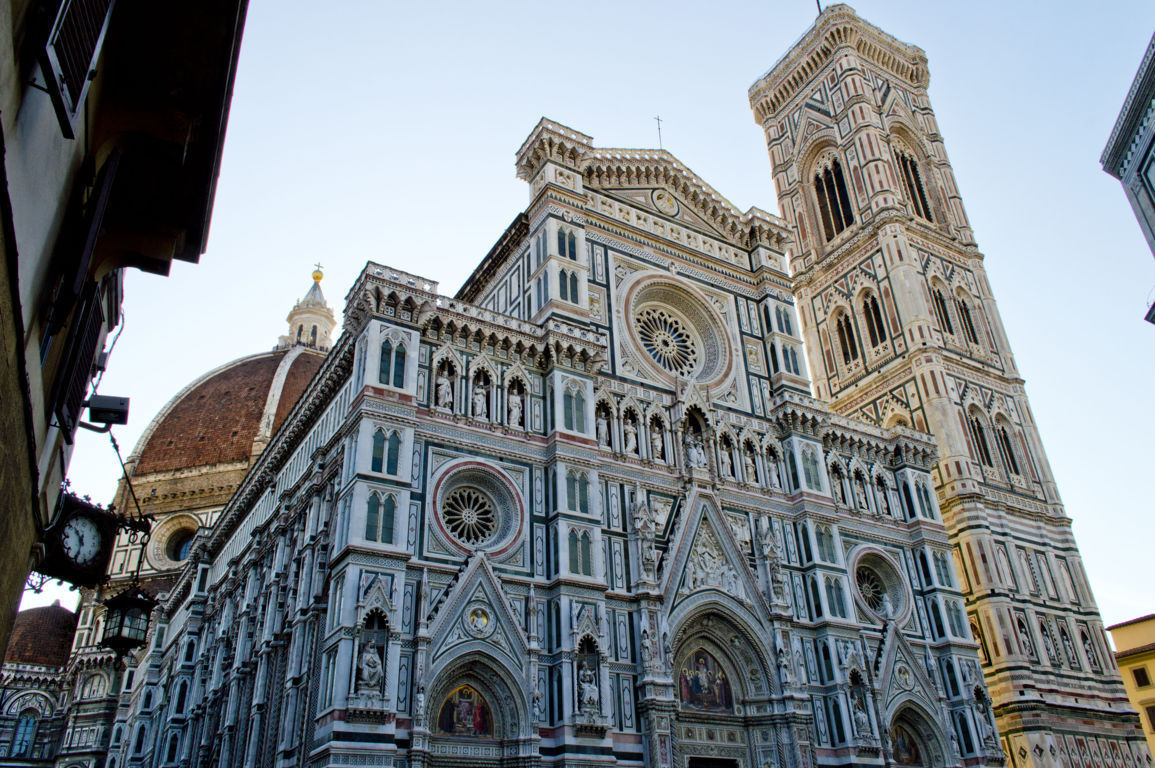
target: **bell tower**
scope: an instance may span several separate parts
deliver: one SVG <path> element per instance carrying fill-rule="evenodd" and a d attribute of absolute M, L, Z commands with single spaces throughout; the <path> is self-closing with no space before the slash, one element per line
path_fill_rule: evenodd
<path fill-rule="evenodd" d="M 967 590 L 969 622 L 996 713 L 1002 747 L 1014 766 L 1104 765 L 1121 754 L 1130 762 L 1144 754 L 1143 737 L 1126 698 L 999 314 L 927 94 L 929 79 L 926 54 L 862 20 L 846 5 L 828 7 L 799 42 L 749 89 L 750 104 L 766 136 L 781 213 L 797 234 L 790 265 L 815 391 L 835 412 L 891 428 L 909 427 L 934 434 L 940 455 L 934 473 L 944 523 L 954 545 L 955 565 Z M 983 737 L 959 732 L 959 741 Z"/>

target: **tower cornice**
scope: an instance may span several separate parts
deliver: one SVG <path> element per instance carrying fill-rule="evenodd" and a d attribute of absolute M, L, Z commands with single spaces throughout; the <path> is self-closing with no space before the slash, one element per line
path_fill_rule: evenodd
<path fill-rule="evenodd" d="M 760 125 L 775 117 L 791 102 L 812 79 L 815 73 L 833 61 L 839 51 L 848 49 L 882 71 L 914 88 L 925 89 L 930 82 L 926 55 L 922 48 L 904 43 L 861 19 L 850 6 L 838 4 L 824 10 L 809 31 L 766 73 L 749 88 L 749 100 Z"/>

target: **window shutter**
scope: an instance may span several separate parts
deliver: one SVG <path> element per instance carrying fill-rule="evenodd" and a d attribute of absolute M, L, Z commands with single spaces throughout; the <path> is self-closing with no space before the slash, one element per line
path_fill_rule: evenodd
<path fill-rule="evenodd" d="M 41 57 L 41 64 L 47 81 L 46 85 L 53 102 L 65 138 L 75 138 L 74 123 L 87 92 L 104 39 L 115 0 L 63 0 L 50 32 Z"/>
<path fill-rule="evenodd" d="M 73 435 L 79 422 L 88 385 L 92 377 L 92 367 L 105 318 L 101 306 L 100 293 L 95 285 L 90 285 L 81 303 L 76 310 L 68 337 L 69 346 L 57 376 L 53 399 L 55 416 L 67 442 L 71 444 Z"/>

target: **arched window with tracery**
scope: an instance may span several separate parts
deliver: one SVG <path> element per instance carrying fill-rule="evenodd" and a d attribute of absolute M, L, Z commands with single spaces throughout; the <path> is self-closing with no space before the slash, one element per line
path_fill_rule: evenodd
<path fill-rule="evenodd" d="M 827 603 L 833 616 L 840 618 L 846 618 L 847 614 L 844 593 L 840 581 L 834 577 L 826 577 L 825 582 L 827 599 Z"/>
<path fill-rule="evenodd" d="M 960 295 L 955 298 L 955 302 L 964 335 L 969 342 L 976 346 L 980 344 L 979 339 L 973 319 L 969 304 L 964 297 Z"/>
<path fill-rule="evenodd" d="M 20 715 L 17 721 L 15 733 L 9 751 L 9 757 L 31 757 L 39 719 L 39 713 L 33 709 L 26 709 Z"/>
<path fill-rule="evenodd" d="M 978 458 L 981 463 L 984 467 L 993 468 L 994 467 L 985 431 L 979 419 L 975 414 L 968 417 L 968 425 Z"/>
<path fill-rule="evenodd" d="M 910 152 L 904 147 L 897 147 L 893 153 L 905 194 L 914 214 L 929 222 L 934 221 L 918 164 Z"/>
<path fill-rule="evenodd" d="M 866 322 L 871 348 L 878 348 L 886 339 L 886 332 L 877 297 L 872 293 L 868 293 L 864 299 L 862 305 L 863 314 Z"/>
<path fill-rule="evenodd" d="M 836 332 L 844 365 L 849 365 L 858 359 L 859 355 L 852 323 L 847 313 L 840 313 L 835 322 Z"/>
<path fill-rule="evenodd" d="M 387 495 L 383 498 L 376 492 L 372 492 L 366 503 L 366 516 L 365 539 L 368 541 L 393 544 L 393 532 L 396 507 L 396 502 L 393 495 Z"/>
<path fill-rule="evenodd" d="M 814 185 L 820 218 L 827 243 L 832 240 L 854 222 L 850 199 L 841 164 L 837 158 L 831 158 L 816 171 L 814 177 Z"/>
<path fill-rule="evenodd" d="M 954 331 L 946 303 L 941 290 L 934 286 L 931 291 L 933 307 L 940 329 L 953 336 Z"/>
<path fill-rule="evenodd" d="M 825 525 L 818 525 L 815 533 L 820 557 L 826 562 L 831 563 L 837 563 L 833 533 L 830 527 Z"/>
<path fill-rule="evenodd" d="M 569 286 L 569 272 L 563 269 L 559 271 L 558 275 L 559 291 L 559 296 L 562 300 L 571 301 Z"/>
<path fill-rule="evenodd" d="M 1005 425 L 999 422 L 995 428 L 996 439 L 1003 461 L 1009 472 L 1014 475 L 1021 475 L 1019 466 L 1012 443 Z"/>

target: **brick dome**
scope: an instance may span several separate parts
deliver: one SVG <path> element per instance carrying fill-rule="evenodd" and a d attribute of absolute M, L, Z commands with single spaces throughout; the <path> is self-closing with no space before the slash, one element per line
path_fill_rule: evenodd
<path fill-rule="evenodd" d="M 324 355 L 307 347 L 296 346 L 241 358 L 205 374 L 176 395 L 159 413 L 143 434 L 133 454 L 135 461 L 134 476 L 188 469 L 201 466 L 249 461 L 280 426 L 323 362 Z"/>
<path fill-rule="evenodd" d="M 63 667 L 67 663 L 77 623 L 77 614 L 57 604 L 25 610 L 18 613 L 15 618 L 5 656 L 4 663 L 37 665 L 49 667 Z"/>

